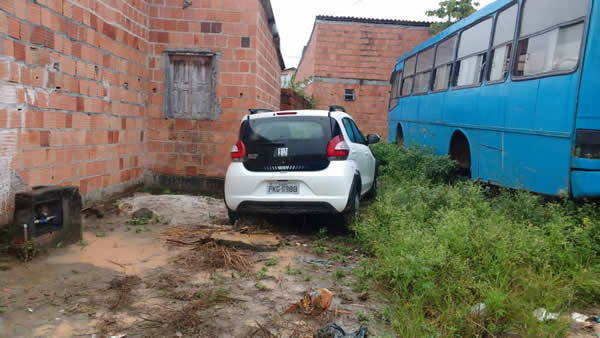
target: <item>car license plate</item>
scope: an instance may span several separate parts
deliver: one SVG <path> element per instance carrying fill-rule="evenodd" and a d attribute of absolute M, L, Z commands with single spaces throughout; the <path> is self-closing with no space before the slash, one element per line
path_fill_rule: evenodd
<path fill-rule="evenodd" d="M 270 194 L 298 194 L 299 192 L 299 184 L 295 183 L 269 183 L 268 186 L 267 193 Z"/>

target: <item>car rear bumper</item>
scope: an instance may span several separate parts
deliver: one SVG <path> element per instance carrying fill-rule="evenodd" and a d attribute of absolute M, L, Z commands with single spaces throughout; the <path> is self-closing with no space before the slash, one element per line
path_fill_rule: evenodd
<path fill-rule="evenodd" d="M 253 172 L 246 170 L 242 163 L 233 163 L 229 166 L 225 181 L 225 201 L 229 210 L 241 212 L 272 213 L 289 213 L 293 214 L 306 213 L 330 213 L 343 212 L 348 204 L 348 198 L 356 170 L 346 161 L 332 161 L 326 170 L 311 172 Z M 268 183 L 279 183 L 277 182 L 299 183 L 299 194 L 267 194 Z"/>
<path fill-rule="evenodd" d="M 237 212 L 250 213 L 279 214 L 334 214 L 338 212 L 332 205 L 326 202 L 241 202 L 237 208 Z"/>

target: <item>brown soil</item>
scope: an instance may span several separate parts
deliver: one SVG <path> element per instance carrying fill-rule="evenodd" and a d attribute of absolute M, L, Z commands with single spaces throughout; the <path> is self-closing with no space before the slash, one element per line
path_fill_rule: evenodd
<path fill-rule="evenodd" d="M 334 321 L 348 331 L 356 331 L 360 326 L 359 320 L 368 320 L 370 333 L 375 336 L 390 336 L 390 330 L 380 319 L 386 303 L 373 292 L 367 297 L 360 297 L 363 290 L 355 289 L 356 281 L 351 271 L 359 264 L 360 254 L 352 245 L 330 234 L 328 240 L 316 242 L 316 229 L 326 226 L 327 221 L 320 219 L 305 221 L 299 226 L 282 218 L 271 222 L 284 243 L 277 251 L 263 252 L 232 248 L 213 242 L 184 245 L 167 242 L 167 238 L 181 238 L 184 243 L 193 243 L 198 231 L 222 230 L 223 226 L 208 224 L 220 222 L 212 214 L 199 222 L 203 227 L 182 223 L 186 218 L 181 215 L 170 225 L 159 223 L 140 226 L 127 224 L 128 215 L 105 214 L 103 218 L 92 217 L 85 219 L 84 241 L 78 245 L 53 249 L 26 263 L 7 256 L 0 257 L 0 308 L 0 337 L 54 337 L 127 335 L 127 337 L 161 337 L 165 336 L 204 337 L 309 337 L 328 322 Z M 331 308 L 317 317 L 297 313 L 284 313 L 285 309 L 302 298 L 305 292 L 328 287 L 335 295 Z M 243 231 L 247 233 L 258 232 L 266 236 L 265 227 L 248 224 Z M 152 203 L 159 203 L 160 199 L 152 199 Z"/>

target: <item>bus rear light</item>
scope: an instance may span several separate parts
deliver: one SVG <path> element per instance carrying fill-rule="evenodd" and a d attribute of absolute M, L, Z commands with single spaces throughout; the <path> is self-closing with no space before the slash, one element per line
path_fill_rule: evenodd
<path fill-rule="evenodd" d="M 350 151 L 348 144 L 344 140 L 343 135 L 338 135 L 329 141 L 326 154 L 330 160 L 345 160 L 348 158 Z"/>
<path fill-rule="evenodd" d="M 600 130 L 594 130 L 578 129 L 576 132 L 576 136 L 575 157 L 587 159 L 600 159 Z"/>
<path fill-rule="evenodd" d="M 231 153 L 231 158 L 233 162 L 242 162 L 245 157 L 246 153 L 245 147 L 244 143 L 240 140 L 236 144 L 232 146 Z"/>

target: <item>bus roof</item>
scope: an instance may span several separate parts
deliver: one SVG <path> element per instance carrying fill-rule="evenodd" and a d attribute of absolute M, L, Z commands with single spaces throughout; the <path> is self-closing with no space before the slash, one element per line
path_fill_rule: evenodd
<path fill-rule="evenodd" d="M 464 28 L 493 13 L 514 2 L 516 0 L 498 0 L 483 8 L 475 13 L 464 19 L 463 19 L 427 40 L 399 58 L 397 60 L 397 66 L 401 63 L 406 59 L 427 48 L 441 41 Z M 398 67 L 395 68 L 398 70 Z"/>

